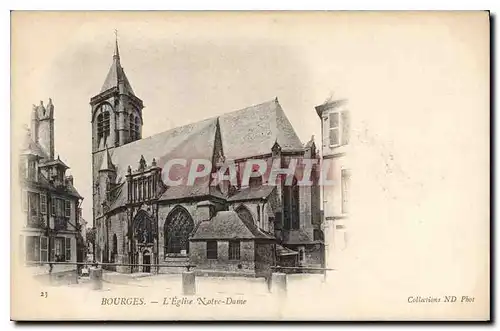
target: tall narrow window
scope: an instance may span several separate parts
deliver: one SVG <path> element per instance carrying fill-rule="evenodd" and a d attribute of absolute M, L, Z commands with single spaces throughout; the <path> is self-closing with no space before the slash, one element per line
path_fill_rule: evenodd
<path fill-rule="evenodd" d="M 131 114 L 130 113 L 129 120 L 129 130 L 130 140 L 134 140 L 136 139 L 135 136 L 135 125 L 134 116 Z"/>
<path fill-rule="evenodd" d="M 338 146 L 340 141 L 339 122 L 339 114 L 338 112 L 334 112 L 329 114 L 329 134 L 330 146 Z"/>
<path fill-rule="evenodd" d="M 48 260 L 48 238 L 44 236 L 43 236 L 41 237 L 40 238 L 40 251 L 41 261 L 43 262 L 47 262 Z"/>
<path fill-rule="evenodd" d="M 65 260 L 64 255 L 65 251 L 64 248 L 65 242 L 65 238 L 55 238 L 55 261 L 58 262 L 64 262 Z"/>
<path fill-rule="evenodd" d="M 140 137 L 140 128 L 139 119 L 137 116 L 135 119 L 135 129 L 136 139 L 139 139 Z"/>
<path fill-rule="evenodd" d="M 28 163 L 28 179 L 32 181 L 35 181 L 36 179 L 36 161 L 34 160 L 29 160 Z"/>
<path fill-rule="evenodd" d="M 64 200 L 64 206 L 65 210 L 64 215 L 66 217 L 70 217 L 71 215 L 71 205 L 69 200 Z"/>
<path fill-rule="evenodd" d="M 115 234 L 113 234 L 113 249 L 112 247 L 113 251 L 112 250 L 113 254 L 117 254 L 118 252 L 118 246 L 117 235 Z"/>
<path fill-rule="evenodd" d="M 257 222 L 258 226 L 262 228 L 261 223 L 261 210 L 260 205 L 257 205 Z"/>
<path fill-rule="evenodd" d="M 103 136 L 103 114 L 99 114 L 97 118 L 97 132 L 98 138 L 102 138 Z"/>
<path fill-rule="evenodd" d="M 33 192 L 29 192 L 28 195 L 29 216 L 34 217 L 38 216 L 39 210 L 39 194 Z"/>
<path fill-rule="evenodd" d="M 346 145 L 349 143 L 350 133 L 350 115 L 349 111 L 344 111 L 341 113 L 342 131 L 342 145 Z"/>
<path fill-rule="evenodd" d="M 56 214 L 56 198 L 52 197 L 51 202 L 51 210 L 50 212 L 52 216 L 55 216 Z"/>
<path fill-rule="evenodd" d="M 284 229 L 292 229 L 296 230 L 300 228 L 299 209 L 299 187 L 295 176 L 291 186 L 287 184 L 284 188 Z"/>
<path fill-rule="evenodd" d="M 40 196 L 40 208 L 41 214 L 46 214 L 47 212 L 47 197 L 46 195 L 42 193 Z"/>
<path fill-rule="evenodd" d="M 207 241 L 206 243 L 207 247 L 206 251 L 207 253 L 207 259 L 217 259 L 217 241 Z"/>
<path fill-rule="evenodd" d="M 99 111 L 100 113 L 97 117 L 97 132 L 98 138 L 109 136 L 110 132 L 110 113 L 112 109 L 110 105 L 105 103 L 106 104 L 101 105 Z"/>
<path fill-rule="evenodd" d="M 26 260 L 30 262 L 36 262 L 40 261 L 40 237 L 36 236 L 27 236 L 26 239 Z"/>
<path fill-rule="evenodd" d="M 348 169 L 342 169 L 341 172 L 341 179 L 342 199 L 342 203 L 341 207 L 342 209 L 342 213 L 348 213 L 349 201 L 350 178 L 350 173 Z"/>
<path fill-rule="evenodd" d="M 349 143 L 350 121 L 349 111 L 337 111 L 329 113 L 329 141 L 330 147 L 334 147 L 342 145 L 345 145 Z"/>
<path fill-rule="evenodd" d="M 66 261 L 70 261 L 71 259 L 71 238 L 65 238 L 65 259 Z"/>
<path fill-rule="evenodd" d="M 230 261 L 231 260 L 240 260 L 240 241 L 229 241 L 228 256 Z"/>

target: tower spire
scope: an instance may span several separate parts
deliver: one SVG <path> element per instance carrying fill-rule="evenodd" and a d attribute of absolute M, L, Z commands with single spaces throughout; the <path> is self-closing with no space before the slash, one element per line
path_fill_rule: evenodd
<path fill-rule="evenodd" d="M 115 58 L 119 60 L 120 56 L 119 55 L 118 38 L 118 33 L 117 29 L 114 29 L 115 39 L 115 45 L 114 58 Z"/>

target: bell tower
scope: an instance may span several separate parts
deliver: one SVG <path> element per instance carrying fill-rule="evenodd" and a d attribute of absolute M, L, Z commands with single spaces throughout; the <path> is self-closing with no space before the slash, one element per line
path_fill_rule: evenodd
<path fill-rule="evenodd" d="M 115 46 L 112 63 L 101 89 L 99 93 L 90 99 L 91 111 L 93 171 L 94 218 L 97 216 L 96 211 L 100 209 L 97 205 L 97 191 L 96 187 L 98 183 L 99 172 L 104 155 L 112 155 L 115 148 L 132 142 L 142 138 L 142 128 L 143 122 L 142 111 L 144 107 L 142 100 L 136 96 L 121 64 L 116 29 L 115 31 Z"/>

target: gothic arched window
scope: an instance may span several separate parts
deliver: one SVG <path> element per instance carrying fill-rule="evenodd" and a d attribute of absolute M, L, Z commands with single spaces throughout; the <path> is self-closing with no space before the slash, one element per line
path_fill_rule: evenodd
<path fill-rule="evenodd" d="M 129 130 L 130 138 L 131 140 L 135 140 L 135 127 L 134 122 L 135 124 L 134 117 L 132 114 L 130 114 L 129 119 Z"/>
<path fill-rule="evenodd" d="M 135 129 L 136 139 L 139 139 L 140 137 L 140 128 L 139 119 L 137 116 L 135 119 Z"/>
<path fill-rule="evenodd" d="M 165 255 L 172 253 L 181 253 L 181 251 L 189 252 L 189 236 L 193 230 L 194 226 L 194 223 L 192 218 L 188 211 L 182 207 L 177 206 L 168 215 L 164 225 L 164 243 Z"/>
<path fill-rule="evenodd" d="M 238 215 L 245 223 L 249 224 L 254 224 L 254 220 L 252 215 L 251 213 L 245 206 L 241 205 L 235 210 Z"/>
<path fill-rule="evenodd" d="M 106 137 L 109 136 L 110 132 L 110 113 L 112 109 L 110 105 L 105 103 L 105 104 L 101 105 L 98 110 L 99 114 L 97 117 L 97 132 L 98 138 Z"/>
<path fill-rule="evenodd" d="M 285 184 L 283 191 L 284 191 L 284 225 L 285 229 L 300 229 L 299 208 L 299 188 L 295 176 L 291 186 Z"/>
<path fill-rule="evenodd" d="M 134 220 L 134 235 L 137 240 L 139 244 L 148 244 L 154 242 L 155 233 L 155 229 L 153 225 L 153 219 L 149 216 L 147 212 L 143 211 L 139 211 Z"/>

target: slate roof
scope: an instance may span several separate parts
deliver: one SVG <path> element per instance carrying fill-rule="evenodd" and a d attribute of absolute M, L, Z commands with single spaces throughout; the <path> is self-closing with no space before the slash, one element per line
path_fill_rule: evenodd
<path fill-rule="evenodd" d="M 105 91 L 118 86 L 119 81 L 123 81 L 124 89 L 123 93 L 128 94 L 135 96 L 134 92 L 126 75 L 123 68 L 120 63 L 120 59 L 118 47 L 117 42 L 115 48 L 115 53 L 113 57 L 113 62 L 109 70 L 103 85 L 101 89 L 101 93 Z"/>
<path fill-rule="evenodd" d="M 285 114 L 276 97 L 275 99 L 256 105 L 232 112 L 223 115 L 219 117 L 224 151 L 226 158 L 233 159 L 238 159 L 261 155 L 269 154 L 273 145 L 277 141 L 283 151 L 299 151 L 303 150 L 303 145 Z"/>
<path fill-rule="evenodd" d="M 40 145 L 32 139 L 30 132 L 28 130 L 22 143 L 21 148 L 21 155 L 31 154 L 32 155 L 37 155 L 41 158 L 40 167 L 53 165 L 58 164 L 67 169 L 69 168 L 65 163 L 58 158 L 53 160 L 48 160 L 48 156 Z M 61 192 L 62 189 L 66 195 L 67 194 L 83 200 L 83 198 L 72 184 L 68 183 L 62 188 L 58 188 L 54 185 L 40 172 L 38 174 L 38 182 L 31 182 L 25 181 L 25 185 L 34 186 L 52 191 Z"/>
<path fill-rule="evenodd" d="M 231 201 L 238 201 L 255 200 L 263 198 L 266 198 L 275 190 L 276 186 L 264 185 L 256 187 L 250 187 L 242 189 L 226 200 Z"/>
<path fill-rule="evenodd" d="M 219 211 L 213 218 L 208 221 L 201 222 L 195 230 L 190 240 L 206 240 L 217 239 L 221 240 L 240 239 L 263 239 L 274 240 L 274 237 L 259 230 L 254 223 L 246 222 L 239 217 L 235 211 Z"/>
<path fill-rule="evenodd" d="M 68 167 L 58 156 L 58 158 L 53 160 L 47 161 L 41 163 L 40 166 L 45 166 L 56 165 L 56 164 L 61 166 L 62 167 L 66 169 L 69 169 L 69 165 Z"/>
<path fill-rule="evenodd" d="M 280 245 L 278 243 L 276 246 L 276 251 L 279 256 L 294 255 L 298 255 L 298 252 Z"/>
<path fill-rule="evenodd" d="M 239 159 L 265 155 L 271 153 L 271 148 L 276 141 L 280 144 L 282 151 L 303 151 L 303 145 L 285 115 L 277 99 L 215 117 L 171 129 L 167 131 L 114 148 L 110 153 L 110 158 L 104 157 L 99 168 L 106 167 L 109 161 L 117 170 L 117 183 L 122 183 L 125 179 L 127 168 L 129 164 L 133 170 L 138 168 L 138 163 L 142 154 L 149 165 L 155 157 L 158 167 L 163 167 L 167 161 L 176 158 L 181 158 L 189 160 L 198 159 L 212 160 L 218 122 L 220 129 L 223 148 L 226 159 Z M 161 195 L 160 200 L 168 200 L 207 195 L 222 196 L 215 189 L 209 186 L 208 177 L 199 180 L 192 186 L 183 185 L 170 187 Z M 243 199 L 253 199 L 271 194 L 272 189 L 268 188 L 258 192 L 245 192 L 238 195 Z M 121 192 L 116 198 L 125 204 L 126 199 L 121 196 L 127 192 Z M 121 206 L 113 200 L 112 206 Z"/>

